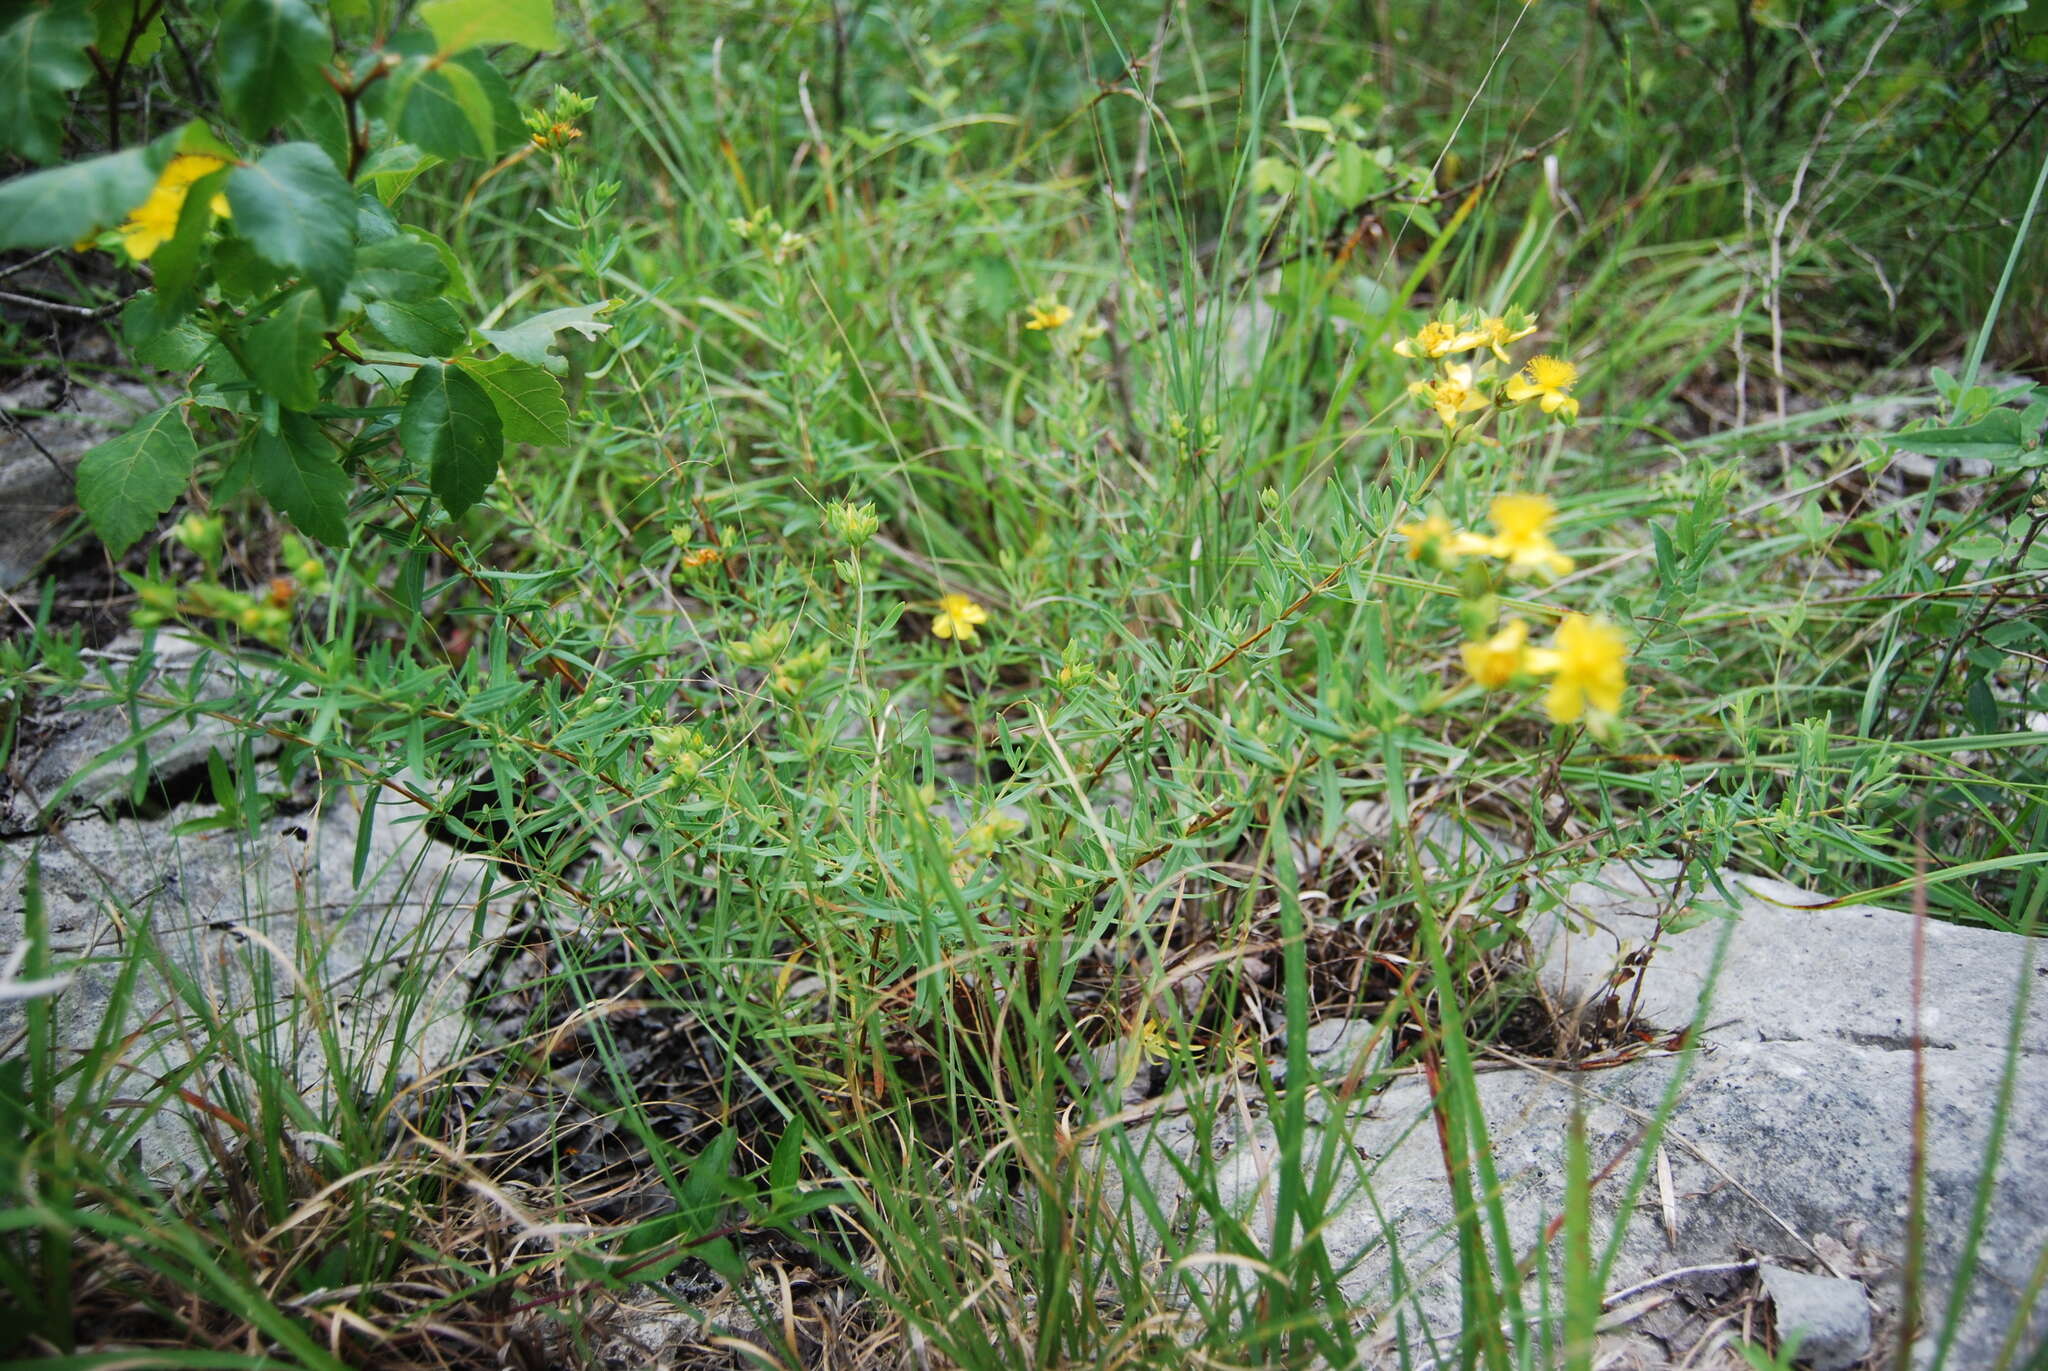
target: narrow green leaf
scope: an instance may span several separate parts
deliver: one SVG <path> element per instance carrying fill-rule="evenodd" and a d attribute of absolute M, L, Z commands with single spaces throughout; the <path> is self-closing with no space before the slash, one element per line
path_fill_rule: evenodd
<path fill-rule="evenodd" d="M 542 52 L 560 46 L 561 40 L 555 24 L 552 0 L 428 0 L 419 7 L 418 16 L 428 26 L 442 54 L 450 54 L 483 44 L 513 43 Z"/>
<path fill-rule="evenodd" d="M 427 469 L 430 487 L 452 517 L 458 517 L 480 499 L 496 474 L 503 445 L 502 425 L 492 401 L 480 385 L 465 372 L 432 362 L 422 366 L 406 389 L 406 400 L 399 419 L 399 436 L 408 455 Z"/>
<path fill-rule="evenodd" d="M 365 312 L 368 323 L 382 338 L 398 349 L 427 357 L 443 357 L 455 351 L 467 340 L 468 330 L 453 305 L 443 298 L 422 300 L 374 300 L 367 305 Z"/>
<path fill-rule="evenodd" d="M 1936 458 L 1977 458 L 1995 461 L 2012 459 L 2023 449 L 2025 437 L 2019 410 L 2001 408 L 1992 411 L 1976 423 L 1962 427 L 1925 429 L 1884 439 L 1889 446 Z"/>
<path fill-rule="evenodd" d="M 236 230 L 267 262 L 299 273 L 318 287 L 330 311 L 336 310 L 355 268 L 353 229 L 356 216 L 353 192 L 327 155 L 312 143 L 286 143 L 267 149 L 256 162 L 235 167 L 226 188 Z"/>
<path fill-rule="evenodd" d="M 113 556 L 121 556 L 167 512 L 185 488 L 197 456 L 197 447 L 177 405 L 155 411 L 126 432 L 86 453 L 77 470 L 76 495 L 81 508 Z"/>
<path fill-rule="evenodd" d="M 604 301 L 594 305 L 568 307 L 546 312 L 507 328 L 478 330 L 482 336 L 503 352 L 530 364 L 558 373 L 566 371 L 566 359 L 552 350 L 556 334 L 565 331 L 573 331 L 592 341 L 613 327 L 609 324 L 598 317 L 611 309 L 614 302 Z"/>
<path fill-rule="evenodd" d="M 294 114 L 321 86 L 320 69 L 333 52 L 332 39 L 325 25 L 304 0 L 233 0 L 220 20 L 216 52 L 223 105 L 230 118 L 247 133 L 260 136 Z"/>
<path fill-rule="evenodd" d="M 256 486 L 272 504 L 286 514 L 301 532 L 335 548 L 347 545 L 349 537 L 346 519 L 350 484 L 327 437 L 308 415 L 286 412 L 280 415 L 279 430 L 275 435 L 255 426 L 246 441 Z"/>
<path fill-rule="evenodd" d="M 0 35 L 0 148 L 38 163 L 51 163 L 60 155 L 63 119 L 70 105 L 65 94 L 85 84 L 94 73 L 84 51 L 95 39 L 95 24 L 83 8 L 68 5 L 32 6 L 26 7 Z"/>
<path fill-rule="evenodd" d="M 0 250 L 69 246 L 103 228 L 117 224 L 149 197 L 161 168 L 171 155 L 168 147 L 152 144 L 15 178 L 0 185 Z"/>
<path fill-rule="evenodd" d="M 503 354 L 483 362 L 465 362 L 461 364 L 489 396 L 500 417 L 506 441 L 548 446 L 567 442 L 569 414 L 561 382 L 545 369 Z"/>
<path fill-rule="evenodd" d="M 252 381 L 290 410 L 311 410 L 320 400 L 320 380 L 315 367 L 329 349 L 324 336 L 331 318 L 316 289 L 303 288 L 288 296 L 270 316 L 251 328 L 242 353 Z"/>
<path fill-rule="evenodd" d="M 356 288 L 368 296 L 392 300 L 419 300 L 441 296 L 449 283 L 449 270 L 435 246 L 414 237 L 402 235 L 362 246 L 358 254 Z"/>

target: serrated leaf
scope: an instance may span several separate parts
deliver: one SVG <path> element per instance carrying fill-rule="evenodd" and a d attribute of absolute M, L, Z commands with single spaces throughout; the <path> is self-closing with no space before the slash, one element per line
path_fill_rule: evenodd
<path fill-rule="evenodd" d="M 324 337 L 331 318 L 317 291 L 305 287 L 289 295 L 272 314 L 250 329 L 242 355 L 251 380 L 288 410 L 310 410 L 320 402 L 320 380 L 315 367 L 329 349 Z"/>
<path fill-rule="evenodd" d="M 496 475 L 503 446 L 502 425 L 493 403 L 481 386 L 464 371 L 430 362 L 422 366 L 406 388 L 406 397 L 399 421 L 399 435 L 407 455 L 427 470 L 429 485 L 452 517 L 458 517 L 478 501 Z"/>
<path fill-rule="evenodd" d="M 365 308 L 366 319 L 375 332 L 395 348 L 427 357 L 444 357 L 458 349 L 467 340 L 468 330 L 453 305 L 443 298 L 423 300 L 373 300 Z"/>
<path fill-rule="evenodd" d="M 197 455 L 196 445 L 177 405 L 155 411 L 126 432 L 86 452 L 77 470 L 76 495 L 80 506 L 110 552 L 118 558 L 157 522 L 184 490 Z"/>
<path fill-rule="evenodd" d="M 559 373 L 566 371 L 566 359 L 551 350 L 556 336 L 562 331 L 574 331 L 587 340 L 594 340 L 613 327 L 600 319 L 600 315 L 612 308 L 613 301 L 605 301 L 594 305 L 575 306 L 546 312 L 504 329 L 481 329 L 480 335 L 501 351 L 525 362 Z"/>
<path fill-rule="evenodd" d="M 353 192 L 327 155 L 313 143 L 285 143 L 267 149 L 256 162 L 237 166 L 228 177 L 227 194 L 237 233 L 271 264 L 298 273 L 318 287 L 330 311 L 337 309 L 354 269 L 353 228 L 356 216 Z"/>
<path fill-rule="evenodd" d="M 259 426 L 252 427 L 245 446 L 255 484 L 269 502 L 284 513 L 299 531 L 330 546 L 341 547 L 348 543 L 347 510 L 350 485 L 331 444 L 316 422 L 306 414 L 281 413 L 278 433 L 269 433 Z"/>
<path fill-rule="evenodd" d="M 505 440 L 544 446 L 567 442 L 569 414 L 561 382 L 545 369 L 503 354 L 483 362 L 464 362 L 463 367 L 487 393 L 500 417 Z"/>
<path fill-rule="evenodd" d="M 358 253 L 356 289 L 367 296 L 393 300 L 419 300 L 442 296 L 450 282 L 448 267 L 434 246 L 417 238 L 402 235 L 362 246 Z"/>
<path fill-rule="evenodd" d="M 148 198 L 170 153 L 167 145 L 153 144 L 14 178 L 0 185 L 0 250 L 69 246 L 99 230 L 119 222 Z"/>
<path fill-rule="evenodd" d="M 513 43 L 542 52 L 559 47 L 561 40 L 555 25 L 552 0 L 428 0 L 419 7 L 418 16 L 427 26 L 442 54 L 450 54 L 483 44 Z"/>
<path fill-rule="evenodd" d="M 63 120 L 69 104 L 65 94 L 85 84 L 94 72 L 84 53 L 95 37 L 94 20 L 81 8 L 66 5 L 28 6 L 0 34 L 0 147 L 36 163 L 50 163 L 60 155 Z"/>
<path fill-rule="evenodd" d="M 216 51 L 223 107 L 239 127 L 253 135 L 262 135 L 294 114 L 321 87 L 320 68 L 333 54 L 331 34 L 305 0 L 233 0 L 220 20 Z"/>
<path fill-rule="evenodd" d="M 1974 458 L 1994 461 L 2011 460 L 2023 449 L 2025 436 L 2020 411 L 2004 408 L 1992 411 L 1976 423 L 1961 427 L 1927 429 L 1886 438 L 1885 443 L 1892 447 L 1936 458 Z"/>

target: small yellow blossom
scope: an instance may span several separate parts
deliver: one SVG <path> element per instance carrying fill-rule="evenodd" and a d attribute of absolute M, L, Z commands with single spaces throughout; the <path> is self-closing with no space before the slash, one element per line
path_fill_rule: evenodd
<path fill-rule="evenodd" d="M 1547 531 L 1556 511 L 1553 503 L 1546 495 L 1510 494 L 1497 497 L 1489 505 L 1489 516 L 1496 533 L 1488 542 L 1487 552 L 1508 562 L 1511 571 L 1540 571 L 1557 577 L 1569 573 L 1575 565 L 1573 559 L 1558 552 Z"/>
<path fill-rule="evenodd" d="M 1527 650 L 1522 667 L 1532 674 L 1553 676 L 1543 703 L 1549 718 L 1560 724 L 1575 723 L 1590 711 L 1598 721 L 1610 719 L 1619 714 L 1626 685 L 1625 664 L 1626 646 L 1623 637 L 1611 624 L 1576 613 L 1561 622 L 1549 648 Z"/>
<path fill-rule="evenodd" d="M 121 238 L 130 256 L 137 261 L 145 260 L 174 236 L 190 187 L 199 180 L 227 165 L 222 159 L 204 154 L 180 154 L 173 157 L 164 169 L 149 196 L 120 227 Z M 209 207 L 216 216 L 227 217 L 230 212 L 225 196 L 216 194 Z"/>
<path fill-rule="evenodd" d="M 1394 344 L 1394 352 L 1404 357 L 1433 360 L 1487 345 L 1491 336 L 1485 327 L 1467 327 L 1448 319 L 1435 319 L 1423 325 L 1414 337 L 1401 339 Z"/>
<path fill-rule="evenodd" d="M 1492 689 L 1506 685 L 1517 672 L 1523 669 L 1528 632 L 1526 622 L 1515 618 L 1490 637 L 1482 641 L 1465 643 L 1462 647 L 1463 662 L 1468 675 L 1481 686 Z"/>
<path fill-rule="evenodd" d="M 1472 368 L 1464 364 L 1447 364 L 1440 377 L 1432 381 L 1410 383 L 1409 392 L 1429 404 L 1447 427 L 1456 428 L 1461 414 L 1486 407 L 1487 399 L 1475 386 Z"/>
<path fill-rule="evenodd" d="M 1025 329 L 1035 331 L 1057 330 L 1072 320 L 1074 313 L 1070 307 L 1049 296 L 1042 296 L 1032 302 L 1026 311 Z"/>
<path fill-rule="evenodd" d="M 1518 310 L 1512 311 L 1508 317 L 1489 317 L 1483 320 L 1480 327 L 1486 335 L 1486 344 L 1500 362 L 1506 363 L 1511 360 L 1505 350 L 1506 346 L 1532 334 L 1537 326 L 1532 316 Z"/>
<path fill-rule="evenodd" d="M 1432 544 L 1436 546 L 1440 557 L 1457 533 L 1452 524 L 1441 512 L 1433 511 L 1421 521 L 1403 524 L 1396 527 L 1396 533 L 1407 541 L 1406 556 L 1410 561 L 1421 560 Z"/>
<path fill-rule="evenodd" d="M 988 622 L 987 610 L 964 594 L 948 594 L 939 599 L 939 612 L 934 618 L 931 630 L 934 636 L 944 639 L 951 638 L 963 643 L 973 641 L 976 636 L 976 626 Z"/>
<path fill-rule="evenodd" d="M 1490 539 L 1471 533 L 1457 530 L 1441 512 L 1434 510 L 1422 520 L 1396 526 L 1395 532 L 1407 542 L 1405 554 L 1410 561 L 1426 560 L 1440 567 L 1453 566 L 1459 557 L 1488 554 L 1493 544 Z"/>
<path fill-rule="evenodd" d="M 1562 414 L 1567 422 L 1576 420 L 1580 403 L 1566 392 L 1578 379 L 1578 369 L 1570 361 L 1547 355 L 1539 355 L 1531 360 L 1520 373 L 1508 381 L 1505 394 L 1515 404 L 1537 399 L 1546 415 Z"/>
<path fill-rule="evenodd" d="M 983 857 L 992 856 L 1005 842 L 1021 833 L 1025 827 L 1023 819 L 997 809 L 967 829 L 963 837 L 967 851 Z"/>

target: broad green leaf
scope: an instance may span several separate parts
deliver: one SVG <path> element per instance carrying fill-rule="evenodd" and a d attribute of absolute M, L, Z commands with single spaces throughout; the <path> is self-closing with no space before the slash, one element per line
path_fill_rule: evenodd
<path fill-rule="evenodd" d="M 483 81 L 472 68 L 453 61 L 432 66 L 423 65 L 407 80 L 396 98 L 403 99 L 398 126 L 401 137 L 426 151 L 447 159 L 494 156 L 498 147 L 496 111 Z"/>
<path fill-rule="evenodd" d="M 442 357 L 454 352 L 467 340 L 468 330 L 452 304 L 440 298 L 421 300 L 374 300 L 368 304 L 365 311 L 368 323 L 381 337 L 397 349 L 428 357 Z"/>
<path fill-rule="evenodd" d="M 479 330 L 481 336 L 503 352 L 521 360 L 557 373 L 566 371 L 566 359 L 551 349 L 556 335 L 564 331 L 574 331 L 588 340 L 594 340 L 612 327 L 611 323 L 600 320 L 599 316 L 612 308 L 614 302 L 607 300 L 594 305 L 576 306 L 549 311 L 507 328 Z"/>
<path fill-rule="evenodd" d="M 380 148 L 365 158 L 359 172 L 359 183 L 368 182 L 381 200 L 391 205 L 417 177 L 445 160 L 409 143 L 399 142 Z"/>
<path fill-rule="evenodd" d="M 77 470 L 76 493 L 79 505 L 111 553 L 119 557 L 156 523 L 184 491 L 197 455 L 196 445 L 177 405 L 155 411 L 125 433 L 86 452 Z"/>
<path fill-rule="evenodd" d="M 321 67 L 333 54 L 331 34 L 305 0 L 232 0 L 221 19 L 216 51 L 223 106 L 231 119 L 248 134 L 260 136 L 294 114 L 322 86 Z"/>
<path fill-rule="evenodd" d="M 214 339 L 188 319 L 167 319 L 159 309 L 156 291 L 143 291 L 131 298 L 121 311 L 122 334 L 130 354 L 144 365 L 166 370 L 188 370 L 197 366 Z"/>
<path fill-rule="evenodd" d="M 483 362 L 464 362 L 463 367 L 487 393 L 500 417 L 506 441 L 542 445 L 559 445 L 567 442 L 569 414 L 561 382 L 545 369 L 503 354 Z"/>
<path fill-rule="evenodd" d="M 450 54 L 483 44 L 513 43 L 542 52 L 560 46 L 560 36 L 556 29 L 552 0 L 428 0 L 419 7 L 418 16 L 429 28 L 442 54 Z"/>
<path fill-rule="evenodd" d="M 301 532 L 333 547 L 345 546 L 348 541 L 347 510 L 350 485 L 329 440 L 309 415 L 287 412 L 280 415 L 279 432 L 272 434 L 254 425 L 246 442 L 246 452 L 251 462 L 255 484 L 269 502 L 286 514 Z"/>
<path fill-rule="evenodd" d="M 215 284 L 228 299 L 237 303 L 250 304 L 272 295 L 282 281 L 283 273 L 259 256 L 245 238 L 226 236 L 216 242 L 211 257 Z"/>
<path fill-rule="evenodd" d="M 287 297 L 271 315 L 249 330 L 242 352 L 250 379 L 289 410 L 309 410 L 319 403 L 321 382 L 315 367 L 329 349 L 324 335 L 332 319 L 317 291 L 304 287 Z"/>
<path fill-rule="evenodd" d="M 414 237 L 400 236 L 363 246 L 358 254 L 356 288 L 364 295 L 390 300 L 420 300 L 441 297 L 449 283 L 449 270 L 436 247 Z"/>
<path fill-rule="evenodd" d="M 2011 461 L 2025 446 L 2025 435 L 2019 411 L 2007 407 L 1991 411 L 1976 423 L 1964 427 L 1927 429 L 1884 439 L 1889 446 L 1936 458 L 1976 458 L 1994 461 Z"/>
<path fill-rule="evenodd" d="M 422 366 L 407 387 L 405 403 L 399 419 L 399 433 L 407 455 L 427 469 L 429 485 L 452 517 L 458 517 L 478 501 L 495 477 L 503 445 L 502 425 L 493 403 L 481 386 L 465 372 L 430 362 Z"/>
<path fill-rule="evenodd" d="M 168 148 L 150 145 L 26 175 L 0 184 L 0 250 L 68 246 L 119 222 L 150 196 L 160 170 L 170 155 Z"/>
<path fill-rule="evenodd" d="M 147 62 L 160 48 L 163 37 L 162 5 L 148 0 L 95 0 L 89 7 L 95 22 L 94 48 L 104 57 L 118 58 L 124 55 L 131 66 Z"/>
<path fill-rule="evenodd" d="M 36 163 L 50 163 L 60 156 L 63 119 L 69 105 L 65 94 L 85 84 L 94 73 L 84 51 L 94 40 L 96 32 L 92 18 L 80 7 L 71 5 L 29 6 L 0 33 L 0 150 L 12 151 Z"/>
<path fill-rule="evenodd" d="M 150 260 L 159 302 L 159 316 L 166 322 L 181 316 L 194 305 L 193 290 L 201 254 L 214 220 L 212 202 L 224 186 L 228 173 L 224 168 L 199 179 L 189 188 L 173 237 L 159 247 Z"/>
<path fill-rule="evenodd" d="M 227 192 L 236 230 L 266 261 L 290 271 L 296 271 L 318 287 L 330 310 L 336 309 L 355 267 L 353 231 L 356 215 L 353 191 L 324 152 L 311 143 L 287 143 L 268 148 L 257 161 L 236 167 L 229 176 Z"/>

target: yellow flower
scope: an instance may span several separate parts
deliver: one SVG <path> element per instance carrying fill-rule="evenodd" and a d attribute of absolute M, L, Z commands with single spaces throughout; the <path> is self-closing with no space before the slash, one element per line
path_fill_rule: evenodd
<path fill-rule="evenodd" d="M 1421 521 L 1396 526 L 1395 532 L 1407 542 L 1405 554 L 1410 561 L 1426 560 L 1435 566 L 1450 567 L 1461 556 L 1486 554 L 1491 548 L 1491 540 L 1474 534 L 1457 530 L 1440 511 L 1433 511 Z"/>
<path fill-rule="evenodd" d="M 1051 296 L 1041 296 L 1026 309 L 1025 329 L 1035 331 L 1046 331 L 1059 329 L 1072 320 L 1074 311 Z"/>
<path fill-rule="evenodd" d="M 1555 512 L 1554 503 L 1544 495 L 1510 494 L 1497 497 L 1489 505 L 1489 517 L 1496 531 L 1487 548 L 1489 553 L 1508 562 L 1511 571 L 1541 571 L 1556 576 L 1569 573 L 1575 565 L 1573 559 L 1558 552 L 1547 531 Z"/>
<path fill-rule="evenodd" d="M 931 632 L 941 639 L 952 638 L 964 643 L 973 641 L 976 636 L 976 626 L 988 622 L 987 610 L 964 594 L 949 594 L 938 600 L 940 612 L 934 618 Z"/>
<path fill-rule="evenodd" d="M 1464 364 L 1448 364 L 1443 369 L 1443 374 L 1434 381 L 1410 383 L 1409 392 L 1429 404 L 1447 427 L 1457 427 L 1460 414 L 1485 407 L 1488 401 L 1475 387 L 1472 368 Z"/>
<path fill-rule="evenodd" d="M 1507 345 L 1530 335 L 1536 330 L 1536 323 L 1533 317 L 1519 310 L 1512 310 L 1509 317 L 1489 317 L 1483 320 L 1480 327 L 1486 335 L 1486 344 L 1503 364 L 1511 361 L 1504 349 Z"/>
<path fill-rule="evenodd" d="M 1550 718 L 1560 724 L 1574 723 L 1591 711 L 1597 720 L 1611 719 L 1619 713 L 1626 685 L 1625 665 L 1626 647 L 1620 631 L 1603 621 L 1573 613 L 1560 624 L 1549 648 L 1527 650 L 1522 667 L 1532 674 L 1553 676 L 1543 704 Z"/>
<path fill-rule="evenodd" d="M 190 188 L 195 182 L 227 165 L 222 159 L 203 154 L 178 154 L 167 164 L 147 199 L 133 211 L 119 229 L 123 243 L 132 258 L 138 261 L 145 260 L 174 235 Z M 227 217 L 230 211 L 225 196 L 216 194 L 209 207 L 216 216 Z"/>
<path fill-rule="evenodd" d="M 1441 556 L 1457 532 L 1442 512 L 1433 511 L 1422 521 L 1403 524 L 1396 527 L 1396 533 L 1407 541 L 1406 556 L 1409 561 L 1420 560 L 1433 543 Z"/>
<path fill-rule="evenodd" d="M 1394 344 L 1394 351 L 1400 356 L 1433 360 L 1487 345 L 1490 335 L 1484 326 L 1478 328 L 1462 327 L 1459 323 L 1446 319 L 1436 319 L 1424 324 L 1414 337 L 1401 339 Z"/>
<path fill-rule="evenodd" d="M 1505 685 L 1524 665 L 1528 632 L 1526 622 L 1515 618 L 1490 637 L 1482 641 L 1464 643 L 1461 650 L 1465 669 L 1474 681 L 1486 688 L 1495 689 Z"/>
<path fill-rule="evenodd" d="M 1562 413 L 1567 422 L 1576 420 L 1580 403 L 1566 392 L 1578 379 L 1578 369 L 1568 361 L 1548 355 L 1540 355 L 1530 360 L 1521 373 L 1508 380 L 1505 393 L 1509 400 L 1518 403 L 1537 399 L 1544 414 L 1554 415 Z"/>

